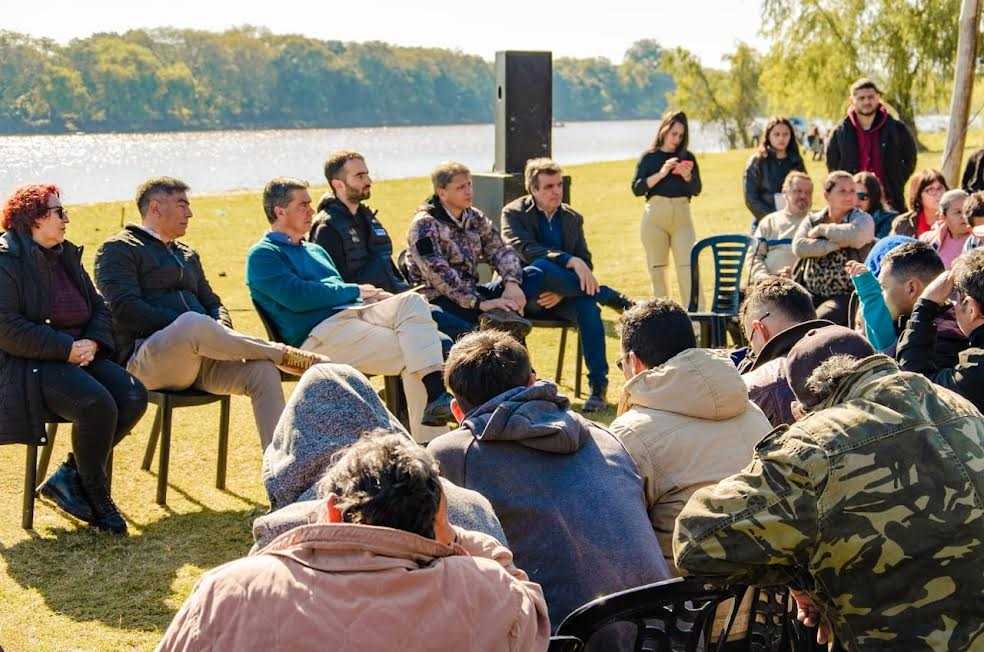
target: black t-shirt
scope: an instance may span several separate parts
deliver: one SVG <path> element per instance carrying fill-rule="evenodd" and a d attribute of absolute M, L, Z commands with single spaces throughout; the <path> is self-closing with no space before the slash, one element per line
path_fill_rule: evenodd
<path fill-rule="evenodd" d="M 637 196 L 645 196 L 647 199 L 655 195 L 666 197 L 690 197 L 699 195 L 702 186 L 699 174 L 699 170 L 695 157 L 688 151 L 678 154 L 658 150 L 645 153 L 638 163 L 632 185 L 633 193 Z M 659 171 L 667 160 L 674 157 L 695 162 L 689 182 L 679 175 L 671 173 L 662 179 L 651 188 L 647 188 L 646 179 Z"/>

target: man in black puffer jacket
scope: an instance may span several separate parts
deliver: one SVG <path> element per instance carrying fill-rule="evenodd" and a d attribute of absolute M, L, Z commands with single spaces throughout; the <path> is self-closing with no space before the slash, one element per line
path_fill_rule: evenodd
<path fill-rule="evenodd" d="M 904 185 L 915 169 L 917 152 L 915 140 L 905 125 L 891 116 L 881 102 L 881 94 L 874 82 L 868 79 L 860 79 L 852 85 L 850 100 L 851 105 L 843 122 L 834 129 L 828 140 L 826 156 L 828 172 L 843 170 L 853 174 L 862 171 L 873 172 L 882 183 L 886 198 L 894 210 L 903 211 L 905 206 L 903 195 Z"/>

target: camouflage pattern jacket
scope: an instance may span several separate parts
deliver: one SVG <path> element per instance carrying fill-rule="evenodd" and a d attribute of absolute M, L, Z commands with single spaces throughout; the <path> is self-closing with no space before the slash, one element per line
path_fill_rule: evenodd
<path fill-rule="evenodd" d="M 460 221 L 456 221 L 448 214 L 437 197 L 433 195 L 419 210 L 412 220 L 409 230 L 406 265 L 411 285 L 425 284 L 423 293 L 430 302 L 443 295 L 465 309 L 475 309 L 484 298 L 477 291 L 479 263 L 486 262 L 506 281 L 522 282 L 522 264 L 514 249 L 506 245 L 489 220 L 478 209 L 470 208 L 463 212 Z"/>
<path fill-rule="evenodd" d="M 970 402 L 914 373 L 900 372 L 892 359 L 878 354 L 864 360 L 813 413 L 792 426 L 778 428 L 758 443 L 752 463 L 738 474 L 695 493 L 678 518 L 673 545 L 676 565 L 690 574 L 760 585 L 791 584 L 807 590 L 834 627 L 837 638 L 850 650 L 962 651 L 984 649 L 984 421 Z"/>

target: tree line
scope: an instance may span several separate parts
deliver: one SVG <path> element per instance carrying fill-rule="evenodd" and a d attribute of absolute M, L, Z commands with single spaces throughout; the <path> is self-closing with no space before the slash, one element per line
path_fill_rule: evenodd
<path fill-rule="evenodd" d="M 477 56 L 436 48 L 400 47 L 380 42 L 354 43 L 321 40 L 295 35 L 275 35 L 265 29 L 247 26 L 220 33 L 168 28 L 97 34 L 65 44 L 0 30 L 0 133 L 95 131 L 140 131 L 189 129 L 315 127 L 479 123 L 493 121 L 494 64 Z M 554 115 L 557 120 L 654 118 L 663 112 L 673 80 L 658 67 L 662 50 L 653 40 L 635 43 L 618 66 L 603 58 L 559 58 L 554 60 Z"/>

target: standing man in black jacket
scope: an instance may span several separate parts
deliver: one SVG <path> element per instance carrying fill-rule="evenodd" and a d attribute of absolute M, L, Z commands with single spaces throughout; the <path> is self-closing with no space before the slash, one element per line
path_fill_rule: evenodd
<path fill-rule="evenodd" d="M 975 249 L 959 257 L 951 270 L 940 275 L 925 288 L 913 311 L 898 345 L 897 359 L 902 370 L 921 373 L 934 382 L 967 398 L 980 410 L 984 410 L 984 249 Z M 940 368 L 935 361 L 936 328 L 935 320 L 943 311 L 955 288 L 957 297 L 954 308 L 954 314 L 960 329 L 970 339 L 970 346 L 959 353 L 955 367 Z"/>
<path fill-rule="evenodd" d="M 176 240 L 185 234 L 192 213 L 187 195 L 189 187 L 177 178 L 161 177 L 149 179 L 138 188 L 136 200 L 143 224 L 131 224 L 103 244 L 95 258 L 96 283 L 111 311 L 116 338 L 118 361 L 150 390 L 182 390 L 191 387 L 208 392 L 250 396 L 263 449 L 269 444 L 285 403 L 278 368 L 298 376 L 315 363 L 329 361 L 325 357 L 278 343 L 273 343 L 234 331 L 228 312 L 206 278 L 198 254 L 191 247 Z"/>
<path fill-rule="evenodd" d="M 916 166 L 916 144 L 912 135 L 904 124 L 892 117 L 881 103 L 881 93 L 873 81 L 869 79 L 860 79 L 851 86 L 850 106 L 842 123 L 836 127 L 829 137 L 826 156 L 828 172 L 843 170 L 853 174 L 862 171 L 873 172 L 882 183 L 887 200 L 895 211 L 902 211 L 904 207 L 903 188 Z"/>
<path fill-rule="evenodd" d="M 321 246 L 327 251 L 345 282 L 372 285 L 393 294 L 408 290 L 410 286 L 393 261 L 393 244 L 388 232 L 377 218 L 377 212 L 370 209 L 364 202 L 370 198 L 372 183 L 364 157 L 360 153 L 349 150 L 339 150 L 330 154 L 324 165 L 324 174 L 332 189 L 320 199 L 309 237 L 310 241 Z M 462 334 L 473 329 L 472 324 L 436 308 L 431 313 L 441 333 L 448 336 L 445 349 Z"/>
<path fill-rule="evenodd" d="M 564 187 L 562 168 L 550 158 L 529 159 L 525 168 L 526 189 L 530 193 L 506 205 L 502 211 L 502 233 L 504 241 L 516 250 L 525 265 L 536 267 L 543 272 L 542 292 L 536 299 L 536 306 L 548 316 L 576 323 L 580 332 L 591 392 L 583 408 L 585 412 L 601 410 L 606 406 L 608 366 L 605 347 L 605 334 L 599 306 L 604 305 L 621 312 L 634 305 L 623 294 L 598 282 L 593 273 L 592 258 L 585 237 L 583 216 L 562 202 Z"/>

